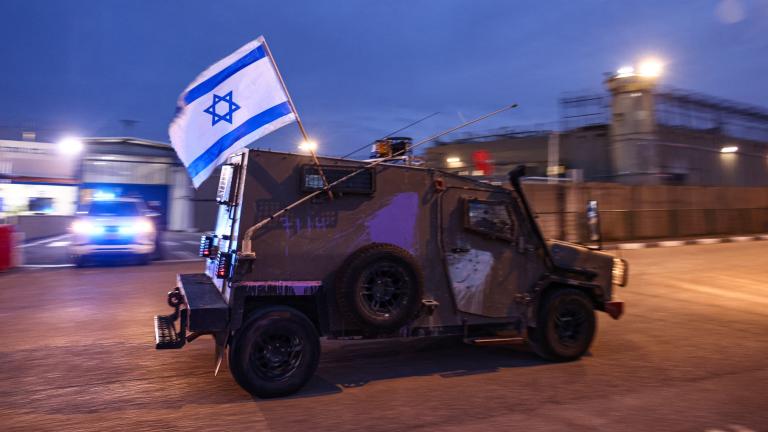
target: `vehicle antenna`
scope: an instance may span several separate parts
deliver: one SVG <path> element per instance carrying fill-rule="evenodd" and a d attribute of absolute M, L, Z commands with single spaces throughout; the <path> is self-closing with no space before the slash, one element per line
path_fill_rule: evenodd
<path fill-rule="evenodd" d="M 245 232 L 243 242 L 243 255 L 246 256 L 252 253 L 251 239 L 254 233 L 277 217 L 323 193 L 330 192 L 331 188 L 366 170 L 399 156 L 407 151 L 417 147 L 460 129 L 518 106 L 517 104 L 511 104 L 446 130 L 421 140 L 411 146 L 393 154 L 389 157 L 376 160 L 345 176 L 327 185 L 323 188 L 311 193 L 276 212 L 252 226 Z"/>
<path fill-rule="evenodd" d="M 389 133 L 381 138 L 380 139 L 382 140 L 392 136 L 395 134 L 407 129 L 432 117 L 440 113 L 439 112 L 435 112 L 431 114 L 409 124 L 399 129 Z M 354 154 L 366 148 L 372 144 L 370 143 L 364 145 L 341 157 L 341 159 L 345 159 Z"/>

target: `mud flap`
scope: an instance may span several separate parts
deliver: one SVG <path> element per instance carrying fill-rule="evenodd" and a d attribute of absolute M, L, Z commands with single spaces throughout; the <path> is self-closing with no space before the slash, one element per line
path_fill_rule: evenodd
<path fill-rule="evenodd" d="M 215 346 L 215 365 L 214 376 L 217 376 L 226 353 L 226 347 L 228 340 L 229 332 L 217 332 L 212 336 L 214 336 Z"/>

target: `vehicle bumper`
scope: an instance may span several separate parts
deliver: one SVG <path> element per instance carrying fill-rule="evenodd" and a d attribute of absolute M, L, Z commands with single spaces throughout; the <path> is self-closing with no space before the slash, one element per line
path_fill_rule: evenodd
<path fill-rule="evenodd" d="M 230 309 L 211 279 L 205 274 L 179 274 L 177 278 L 177 287 L 172 291 L 168 293 L 168 304 L 176 309 L 172 315 L 159 315 L 155 317 L 156 349 L 181 348 L 185 342 L 193 339 L 202 334 L 213 334 L 227 331 L 230 317 Z"/>
<path fill-rule="evenodd" d="M 71 256 L 85 256 L 108 255 L 117 255 L 121 254 L 140 255 L 150 254 L 154 252 L 155 246 L 154 244 L 136 244 L 114 245 L 102 245 L 86 244 L 84 245 L 78 245 L 70 246 L 69 251 Z"/>

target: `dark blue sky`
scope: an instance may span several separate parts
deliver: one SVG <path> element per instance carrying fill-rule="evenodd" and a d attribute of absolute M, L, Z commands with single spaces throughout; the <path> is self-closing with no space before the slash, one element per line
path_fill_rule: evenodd
<path fill-rule="evenodd" d="M 261 34 L 267 38 L 310 134 L 319 140 L 322 154 L 340 154 L 437 110 L 443 113 L 408 132 L 417 138 L 514 101 L 521 107 L 471 129 L 475 131 L 497 127 L 557 121 L 557 98 L 565 91 L 600 90 L 603 73 L 651 54 L 667 62 L 663 84 L 768 107 L 768 0 L 630 1 L 625 0 L 493 1 L 195 1 L 52 1 L 2 0 L 0 8 L 0 126 L 60 130 L 84 136 L 124 135 L 120 118 L 140 121 L 129 134 L 165 142 L 176 99 L 185 86 L 208 66 Z M 293 124 L 262 140 L 264 147 L 293 150 L 300 135 Z"/>

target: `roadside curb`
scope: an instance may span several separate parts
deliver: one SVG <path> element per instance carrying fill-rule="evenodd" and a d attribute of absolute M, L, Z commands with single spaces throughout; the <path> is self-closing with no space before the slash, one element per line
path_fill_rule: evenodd
<path fill-rule="evenodd" d="M 698 245 L 741 242 L 752 241 L 768 240 L 768 234 L 758 234 L 754 235 L 749 235 L 725 237 L 688 239 L 676 240 L 665 240 L 645 242 L 621 243 L 607 244 L 603 246 L 603 250 L 629 250 L 662 247 L 672 247 L 690 245 Z"/>

